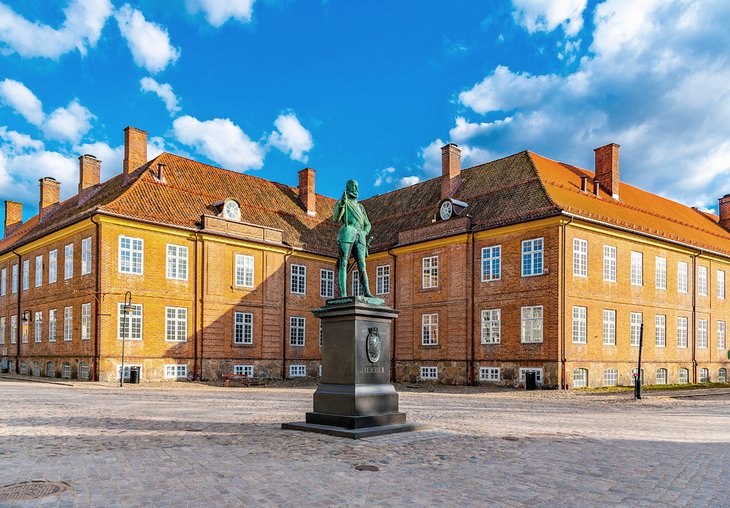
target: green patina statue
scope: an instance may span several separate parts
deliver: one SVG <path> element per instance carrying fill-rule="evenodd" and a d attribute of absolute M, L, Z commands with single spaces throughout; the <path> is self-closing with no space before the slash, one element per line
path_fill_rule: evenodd
<path fill-rule="evenodd" d="M 364 208 L 357 200 L 358 194 L 358 184 L 356 180 L 351 179 L 346 182 L 346 188 L 341 198 L 334 207 L 333 220 L 342 224 L 337 235 L 339 254 L 339 258 L 337 263 L 340 292 L 342 297 L 347 297 L 347 285 L 348 261 L 352 255 L 358 267 L 361 286 L 365 296 L 372 297 L 369 286 L 365 260 L 368 254 L 369 243 L 367 239 L 371 226 Z"/>

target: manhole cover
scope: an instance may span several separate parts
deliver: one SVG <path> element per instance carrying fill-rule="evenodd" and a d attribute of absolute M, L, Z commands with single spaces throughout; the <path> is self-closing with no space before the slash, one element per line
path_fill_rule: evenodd
<path fill-rule="evenodd" d="M 357 465 L 356 464 L 355 469 L 359 471 L 368 471 L 375 472 L 379 471 L 379 467 L 374 465 L 364 464 L 362 465 Z"/>
<path fill-rule="evenodd" d="M 7 485 L 0 488 L 0 502 L 9 501 L 23 501 L 43 498 L 64 491 L 70 486 L 63 482 L 35 481 L 28 481 Z"/>

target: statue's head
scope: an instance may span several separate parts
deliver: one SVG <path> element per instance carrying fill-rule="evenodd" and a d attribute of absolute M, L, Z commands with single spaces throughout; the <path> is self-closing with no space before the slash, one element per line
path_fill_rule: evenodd
<path fill-rule="evenodd" d="M 358 196 L 358 183 L 355 179 L 351 179 L 346 182 L 346 192 L 349 197 L 353 198 L 357 198 Z"/>

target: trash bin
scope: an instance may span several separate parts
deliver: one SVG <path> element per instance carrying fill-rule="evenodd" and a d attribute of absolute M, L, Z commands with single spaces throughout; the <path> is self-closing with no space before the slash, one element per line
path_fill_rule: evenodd
<path fill-rule="evenodd" d="M 536 373 L 534 372 L 529 372 L 529 371 L 525 373 L 525 386 L 526 390 L 536 390 L 537 386 L 536 379 Z"/>
<path fill-rule="evenodd" d="M 131 369 L 130 371 L 129 382 L 131 384 L 138 384 L 139 382 L 139 371 L 135 369 Z"/>

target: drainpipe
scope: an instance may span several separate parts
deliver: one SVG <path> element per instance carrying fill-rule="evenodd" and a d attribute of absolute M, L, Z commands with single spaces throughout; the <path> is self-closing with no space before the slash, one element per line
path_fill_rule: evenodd
<path fill-rule="evenodd" d="M 287 282 L 287 259 L 293 254 L 293 250 L 291 247 L 284 257 L 284 269 L 283 300 L 282 327 L 282 380 L 287 380 L 286 371 L 286 350 L 287 328 L 286 324 L 287 318 L 287 297 L 288 293 Z"/>
<path fill-rule="evenodd" d="M 397 310 L 397 287 L 396 283 L 397 279 L 397 259 L 395 255 L 391 253 L 392 248 L 387 250 L 387 255 L 391 256 L 393 260 L 393 273 L 392 282 L 390 286 L 393 296 L 393 308 Z M 396 334 L 397 328 L 394 321 L 394 325 L 391 331 L 392 340 L 391 347 L 392 348 L 391 355 L 391 383 L 396 382 L 396 374 L 395 370 L 396 366 Z"/>
<path fill-rule="evenodd" d="M 566 354 L 566 315 L 567 293 L 566 287 L 567 279 L 567 267 L 566 252 L 567 248 L 566 244 L 567 240 L 567 226 L 571 224 L 574 219 L 570 217 L 568 222 L 562 226 L 562 253 L 561 257 L 563 265 L 562 268 L 562 275 L 563 281 L 561 290 L 562 304 L 561 314 L 562 318 L 561 343 L 561 362 L 562 378 L 561 389 L 568 389 L 568 386 L 566 374 L 566 363 L 567 359 Z"/>
<path fill-rule="evenodd" d="M 17 282 L 17 301 L 16 324 L 16 344 L 15 367 L 16 374 L 19 374 L 19 363 L 21 339 L 21 330 L 22 326 L 21 321 L 21 296 L 22 292 L 21 285 L 22 256 L 13 249 L 12 252 L 18 257 Z M 11 268 L 11 293 L 12 291 L 12 266 Z"/>
<path fill-rule="evenodd" d="M 202 251 L 203 266 L 201 276 L 201 287 L 200 291 L 203 292 L 203 283 L 207 280 L 208 276 L 207 269 L 207 264 L 205 261 L 207 258 L 205 248 L 205 244 L 203 241 L 202 247 Z M 201 332 L 200 341 L 200 363 L 201 379 L 203 378 L 202 371 L 204 367 L 204 339 L 205 335 Z M 203 323 L 205 322 L 205 308 L 203 304 L 203 298 L 201 295 L 200 316 L 200 322 Z"/>
<path fill-rule="evenodd" d="M 469 328 L 470 352 L 470 359 L 468 362 L 468 386 L 474 386 L 475 362 L 475 335 L 474 331 L 475 313 L 475 303 L 474 299 L 475 291 L 475 265 L 474 261 L 475 249 L 474 234 L 472 231 L 467 239 L 471 242 L 470 253 L 470 260 L 468 263 L 471 273 L 470 304 L 471 312 L 468 320 Z"/>
<path fill-rule="evenodd" d="M 693 277 L 692 290 L 692 351 L 693 383 L 697 383 L 697 366 L 698 364 L 696 360 L 696 284 L 697 280 L 696 267 L 696 258 L 701 254 L 698 252 L 692 256 L 692 273 Z M 708 286 L 709 284 L 709 270 L 708 272 Z M 708 324 L 708 338 L 709 336 L 709 322 Z M 708 341 L 708 350 L 709 348 L 709 339 Z"/>
<path fill-rule="evenodd" d="M 94 345 L 93 368 L 92 380 L 96 382 L 99 382 L 99 365 L 100 353 L 99 349 L 100 341 L 101 318 L 100 305 L 102 300 L 101 287 L 101 276 L 100 245 L 101 241 L 100 232 L 100 224 L 95 221 L 95 216 L 90 217 L 91 222 L 95 224 L 96 235 L 95 242 L 95 282 L 96 290 L 95 320 Z"/>
<path fill-rule="evenodd" d="M 193 272 L 194 278 L 194 298 L 193 313 L 194 333 L 193 338 L 194 356 L 193 377 L 193 381 L 199 381 L 200 379 L 198 357 L 199 323 L 198 318 L 198 304 L 202 305 L 201 300 L 203 299 L 198 297 L 198 279 L 199 275 L 198 270 L 198 257 L 199 237 L 199 233 L 195 232 L 194 253 L 194 268 Z"/>

